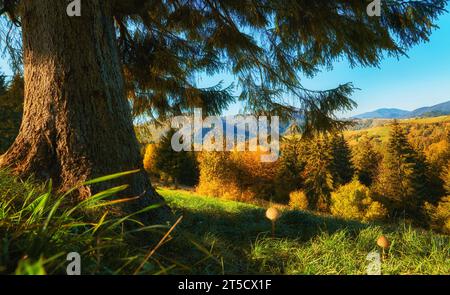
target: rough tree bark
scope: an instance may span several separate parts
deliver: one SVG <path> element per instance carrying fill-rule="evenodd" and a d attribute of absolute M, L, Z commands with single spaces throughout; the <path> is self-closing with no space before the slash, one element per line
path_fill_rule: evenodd
<path fill-rule="evenodd" d="M 117 181 L 129 184 L 130 188 L 124 193 L 128 196 L 141 196 L 138 200 L 129 204 L 127 209 L 134 210 L 162 200 L 153 189 L 142 166 L 138 142 L 134 132 L 130 108 L 125 94 L 122 70 L 117 49 L 112 11 L 111 1 L 96 0 L 82 1 L 82 17 L 68 17 L 66 13 L 68 1 L 54 0 L 24 0 L 22 18 L 25 90 L 24 114 L 19 134 L 13 145 L 0 159 L 0 166 L 9 167 L 18 174 L 23 176 L 32 175 L 45 179 L 51 178 L 60 189 L 68 189 L 83 181 L 97 177 L 140 168 L 142 172 Z M 111 182 L 91 187 L 80 188 L 79 196 L 83 198 L 116 184 Z M 158 216 L 167 215 L 167 209 L 160 209 Z"/>

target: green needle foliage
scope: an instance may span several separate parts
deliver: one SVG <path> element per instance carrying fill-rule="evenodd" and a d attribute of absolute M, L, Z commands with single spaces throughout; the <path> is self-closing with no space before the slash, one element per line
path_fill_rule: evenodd
<path fill-rule="evenodd" d="M 375 152 L 373 144 L 367 136 L 364 136 L 358 144 L 354 147 L 352 160 L 354 165 L 356 174 L 360 182 L 366 186 L 370 186 L 376 178 L 378 171 L 379 165 L 381 160 L 381 156 L 376 150 Z"/>
<path fill-rule="evenodd" d="M 336 186 L 343 185 L 348 183 L 352 180 L 354 173 L 354 169 L 353 165 L 351 161 L 351 151 L 349 146 L 347 142 L 344 138 L 343 134 L 333 134 L 329 140 L 329 142 L 333 157 L 330 169 L 333 175 L 334 185 Z"/>
<path fill-rule="evenodd" d="M 234 100 L 232 85 L 218 84 L 209 88 L 199 88 L 196 82 L 199 76 L 229 73 L 234 76 L 240 91 L 238 98 L 245 103 L 246 110 L 255 113 L 270 113 L 289 117 L 295 111 L 303 115 L 305 133 L 341 128 L 346 123 L 334 117 L 336 112 L 353 108 L 356 103 L 349 98 L 355 89 L 350 83 L 340 85 L 333 89 L 314 91 L 304 87 L 300 78 L 313 76 L 323 67 L 331 67 L 333 62 L 346 58 L 354 66 L 377 66 L 385 56 L 400 57 L 410 47 L 427 40 L 434 29 L 436 20 L 444 11 L 447 0 L 432 0 L 410 1 L 397 0 L 383 1 L 381 17 L 368 17 L 366 10 L 369 2 L 358 0 L 322 0 L 318 1 L 302 0 L 136 0 L 129 1 L 111 0 L 117 32 L 117 41 L 127 81 L 127 89 L 136 116 L 144 114 L 160 119 L 199 107 L 203 108 L 205 114 L 218 114 Z M 2 32 L 16 31 L 6 35 L 6 48 L 15 65 L 21 57 L 16 55 L 20 29 L 21 11 L 21 0 L 1 0 L 0 6 L 8 18 L 3 20 Z"/>
<path fill-rule="evenodd" d="M 6 151 L 14 140 L 18 133 L 22 116 L 23 101 L 24 93 L 24 82 L 22 77 L 18 75 L 14 76 L 12 80 L 8 83 L 5 76 L 0 75 L 0 150 L 0 154 Z"/>
<path fill-rule="evenodd" d="M 376 187 L 379 192 L 384 194 L 392 204 L 392 215 L 402 215 L 419 220 L 421 216 L 420 209 L 424 202 L 430 199 L 430 184 L 427 164 L 419 152 L 414 150 L 408 141 L 407 136 L 402 126 L 395 121 L 392 126 L 392 130 L 390 136 L 385 157 L 383 160 Z"/>

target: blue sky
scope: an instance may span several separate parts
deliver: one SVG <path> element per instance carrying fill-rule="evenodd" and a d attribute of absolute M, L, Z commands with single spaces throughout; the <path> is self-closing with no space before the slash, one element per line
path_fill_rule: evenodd
<path fill-rule="evenodd" d="M 323 71 L 312 79 L 303 79 L 303 85 L 310 89 L 321 90 L 333 88 L 347 82 L 353 82 L 356 87 L 362 89 L 355 92 L 352 97 L 358 104 L 358 108 L 341 116 L 347 117 L 381 108 L 399 108 L 407 110 L 413 110 L 420 107 L 429 106 L 450 100 L 450 13 L 446 13 L 438 21 L 439 28 L 432 35 L 429 42 L 413 47 L 407 52 L 408 56 L 398 58 L 385 58 L 378 68 L 365 68 L 359 67 L 351 69 L 347 61 L 336 62 L 332 71 Z M 211 86 L 221 80 L 228 84 L 234 81 L 232 76 L 224 74 L 213 77 L 202 77 L 198 80 L 201 86 Z M 235 103 L 224 113 L 228 115 L 236 114 L 241 108 L 241 104 Z"/>
<path fill-rule="evenodd" d="M 341 116 L 345 117 L 381 108 L 399 108 L 409 110 L 432 105 L 450 100 L 450 13 L 446 13 L 438 21 L 439 28 L 432 34 L 430 42 L 418 45 L 408 51 L 408 57 L 401 57 L 400 59 L 390 58 L 383 60 L 379 68 L 351 68 L 346 61 L 337 62 L 331 71 L 323 71 L 312 79 L 303 79 L 303 85 L 310 89 L 322 90 L 333 88 L 342 83 L 353 82 L 356 87 L 362 89 L 355 92 L 352 98 L 358 103 L 358 108 Z M 198 77 L 199 86 L 212 86 L 222 79 L 226 85 L 233 82 L 233 77 L 227 74 L 210 77 Z M 239 112 L 241 105 L 237 102 L 224 113 L 228 116 Z M 11 73 L 5 61 L 1 59 L 0 66 L 3 72 L 7 74 Z"/>
<path fill-rule="evenodd" d="M 304 81 L 305 86 L 311 88 L 330 88 L 344 82 L 353 82 L 355 86 L 362 89 L 354 93 L 353 98 L 358 104 L 358 108 L 346 115 L 352 115 L 386 107 L 412 110 L 420 107 L 432 105 L 450 100 L 450 12 L 441 17 L 438 24 L 441 28 L 435 31 L 428 42 L 412 48 L 407 53 L 409 57 L 391 58 L 384 59 L 379 68 L 350 68 L 346 61 L 337 63 L 331 72 L 323 72 L 313 79 Z"/>

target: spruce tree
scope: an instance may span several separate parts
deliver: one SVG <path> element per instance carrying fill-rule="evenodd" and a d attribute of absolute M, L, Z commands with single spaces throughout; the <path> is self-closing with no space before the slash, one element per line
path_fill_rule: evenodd
<path fill-rule="evenodd" d="M 342 133 L 336 133 L 331 136 L 329 140 L 330 147 L 332 156 L 332 160 L 330 164 L 330 168 L 334 183 L 335 187 L 349 183 L 352 179 L 354 174 L 354 168 L 351 159 L 351 150 L 349 146 Z"/>
<path fill-rule="evenodd" d="M 218 114 L 234 100 L 229 85 L 219 84 L 205 89 L 195 83 L 201 75 L 212 75 L 227 72 L 234 76 L 240 87 L 239 98 L 250 112 L 289 115 L 295 110 L 284 97 L 294 98 L 303 118 L 305 133 L 340 128 L 344 123 L 335 116 L 336 112 L 352 108 L 356 104 L 349 98 L 354 89 L 352 84 L 342 84 L 331 90 L 315 91 L 305 88 L 301 82 L 303 77 L 312 76 L 324 67 L 331 67 L 333 62 L 345 58 L 353 65 L 376 66 L 386 56 L 397 57 L 406 54 L 406 49 L 428 40 L 435 26 L 435 21 L 445 10 L 446 0 L 407 1 L 399 0 L 385 1 L 380 17 L 368 17 L 367 2 L 359 0 L 316 1 L 306 0 L 108 0 L 81 1 L 81 16 L 68 16 L 66 7 L 73 1 L 51 0 L 0 0 L 0 13 L 8 16 L 0 24 L 5 48 L 14 67 L 25 72 L 25 94 L 23 122 L 18 136 L 9 151 L 0 157 L 0 167 L 10 167 L 17 175 L 26 176 L 32 174 L 41 179 L 52 179 L 59 189 L 71 188 L 86 180 L 123 171 L 141 169 L 126 179 L 79 188 L 80 199 L 125 181 L 129 186 L 124 195 L 141 197 L 134 202 L 127 203 L 133 211 L 162 200 L 152 187 L 142 167 L 140 150 L 133 127 L 133 114 L 159 118 L 190 111 L 195 107 L 202 107 L 204 114 Z"/>
<path fill-rule="evenodd" d="M 4 95 L 6 93 L 7 89 L 7 85 L 6 76 L 4 74 L 0 73 L 0 96 Z"/>
<path fill-rule="evenodd" d="M 7 82 L 5 76 L 1 75 L 0 78 L 0 146 L 0 153 L 6 152 L 13 142 L 19 132 L 23 109 L 23 101 L 24 95 L 23 91 L 24 83 L 23 78 L 19 75 L 14 75 L 11 81 Z"/>
<path fill-rule="evenodd" d="M 326 140 L 323 136 L 319 136 L 307 142 L 307 146 L 305 156 L 306 164 L 303 173 L 305 191 L 308 197 L 309 209 L 312 210 L 328 211 L 330 203 L 330 196 L 334 186 L 332 173 L 330 167 L 333 157 L 330 147 Z"/>
<path fill-rule="evenodd" d="M 303 182 L 302 173 L 305 166 L 305 160 L 303 156 L 305 155 L 305 143 L 299 133 L 295 132 L 282 138 L 281 145 L 281 152 L 280 159 L 278 160 L 276 180 L 276 192 L 278 199 L 284 200 L 288 200 L 290 193 L 299 189 L 303 186 Z"/>
<path fill-rule="evenodd" d="M 155 172 L 159 173 L 162 178 L 166 180 L 172 181 L 175 185 L 180 184 L 192 186 L 198 184 L 199 173 L 197 161 L 194 152 L 190 152 L 184 151 L 176 152 L 172 149 L 171 142 L 172 135 L 176 132 L 171 128 L 161 139 L 159 143 L 155 147 L 152 166 Z"/>
<path fill-rule="evenodd" d="M 417 219 L 420 215 L 421 208 L 428 196 L 427 187 L 429 183 L 427 173 L 427 166 L 423 156 L 414 150 L 408 141 L 406 132 L 399 123 L 395 121 L 392 126 L 389 140 L 382 164 L 377 184 L 377 190 L 389 200 L 391 212 L 397 215 L 402 215 Z"/>
<path fill-rule="evenodd" d="M 375 150 L 371 141 L 367 136 L 364 136 L 352 150 L 352 160 L 358 180 L 363 184 L 367 186 L 371 186 L 373 182 L 376 179 L 378 172 L 382 156 Z"/>

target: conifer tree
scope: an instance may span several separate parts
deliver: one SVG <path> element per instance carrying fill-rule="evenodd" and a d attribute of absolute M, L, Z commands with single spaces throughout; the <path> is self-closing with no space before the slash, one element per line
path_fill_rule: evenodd
<path fill-rule="evenodd" d="M 393 213 L 417 218 L 420 214 L 421 207 L 427 199 L 428 195 L 427 187 L 429 183 L 427 172 L 427 167 L 423 156 L 416 152 L 407 140 L 407 134 L 398 122 L 394 122 L 392 126 L 390 137 L 384 157 L 378 179 L 377 186 L 378 192 L 387 197 L 390 202 L 390 208 Z"/>
<path fill-rule="evenodd" d="M 446 193 L 435 205 L 431 203 L 425 203 L 424 209 L 428 216 L 428 222 L 431 228 L 441 231 L 447 234 L 450 234 L 450 161 L 444 168 L 441 176 L 444 187 Z"/>
<path fill-rule="evenodd" d="M 18 133 L 22 116 L 23 100 L 24 95 L 23 90 L 24 85 L 23 78 L 19 75 L 14 75 L 11 81 L 7 82 L 5 76 L 1 75 L 0 78 L 0 146 L 0 153 L 5 152 L 11 144 L 12 144 Z"/>
<path fill-rule="evenodd" d="M 290 193 L 299 189 L 303 186 L 303 182 L 302 173 L 305 166 L 305 161 L 304 157 L 305 153 L 305 144 L 299 133 L 292 133 L 282 138 L 281 145 L 281 154 L 278 163 L 276 179 L 276 191 L 279 199 L 288 199 Z"/>
<path fill-rule="evenodd" d="M 379 153 L 375 151 L 372 143 L 370 139 L 365 136 L 358 143 L 353 149 L 352 154 L 352 160 L 358 180 L 363 184 L 367 186 L 371 186 L 373 182 L 376 178 L 378 173 L 379 165 L 382 157 Z"/>
<path fill-rule="evenodd" d="M 352 179 L 354 174 L 354 168 L 351 159 L 351 151 L 349 146 L 342 133 L 337 133 L 330 136 L 329 143 L 330 147 L 332 156 L 332 160 L 330 164 L 330 168 L 333 179 L 333 182 L 336 187 L 345 184 L 349 183 Z"/>
<path fill-rule="evenodd" d="M 195 154 L 191 152 L 184 151 L 176 152 L 172 149 L 171 142 L 172 135 L 176 132 L 171 128 L 161 139 L 159 143 L 155 145 L 153 159 L 152 167 L 156 173 L 160 174 L 165 180 L 169 180 L 176 184 L 193 185 L 197 184 L 199 175 L 198 166 Z"/>
<path fill-rule="evenodd" d="M 330 195 L 333 188 L 333 176 L 330 170 L 330 166 L 333 158 L 331 149 L 325 138 L 323 136 L 319 136 L 307 142 L 307 147 L 305 155 L 306 163 L 303 173 L 304 183 L 309 205 L 309 209 L 312 210 L 328 211 L 330 203 Z"/>
<path fill-rule="evenodd" d="M 450 196 L 450 161 L 449 161 L 443 170 L 443 171 L 441 174 L 441 178 L 443 183 L 443 187 L 446 194 Z"/>
<path fill-rule="evenodd" d="M 234 100 L 229 85 L 218 84 L 206 89 L 195 84 L 199 75 L 210 75 L 227 72 L 237 78 L 241 91 L 239 98 L 251 112 L 290 115 L 295 109 L 282 97 L 294 97 L 304 119 L 304 129 L 307 133 L 339 128 L 346 124 L 335 116 L 336 112 L 352 108 L 356 104 L 349 98 L 354 89 L 352 84 L 342 84 L 331 90 L 313 91 L 305 88 L 300 81 L 303 76 L 312 76 L 323 67 L 331 66 L 333 62 L 345 58 L 353 65 L 369 66 L 378 65 L 384 56 L 403 56 L 407 49 L 428 39 L 435 27 L 435 19 L 444 12 L 446 0 L 407 1 L 395 0 L 384 2 L 380 17 L 368 17 L 366 1 L 357 0 L 316 1 L 306 0 L 97 0 L 81 1 L 81 16 L 68 16 L 66 7 L 72 1 L 52 0 L 0 0 L 0 14 L 5 15 L 0 28 L 6 39 L 3 43 L 14 67 L 25 71 L 25 94 L 23 122 L 18 136 L 9 150 L 0 157 L 0 167 L 9 167 L 22 176 L 33 174 L 38 178 L 51 179 L 61 189 L 70 188 L 88 179 L 128 170 L 142 169 L 125 181 L 130 186 L 123 194 L 129 196 L 142 196 L 134 202 L 127 203 L 133 210 L 161 200 L 152 187 L 143 169 L 139 146 L 134 132 L 132 114 L 161 118 L 202 107 L 205 114 L 218 114 Z M 87 197 L 124 180 L 79 188 L 80 199 Z"/>
<path fill-rule="evenodd" d="M 0 96 L 4 95 L 5 94 L 7 90 L 7 86 L 6 77 L 5 75 L 0 73 Z"/>

